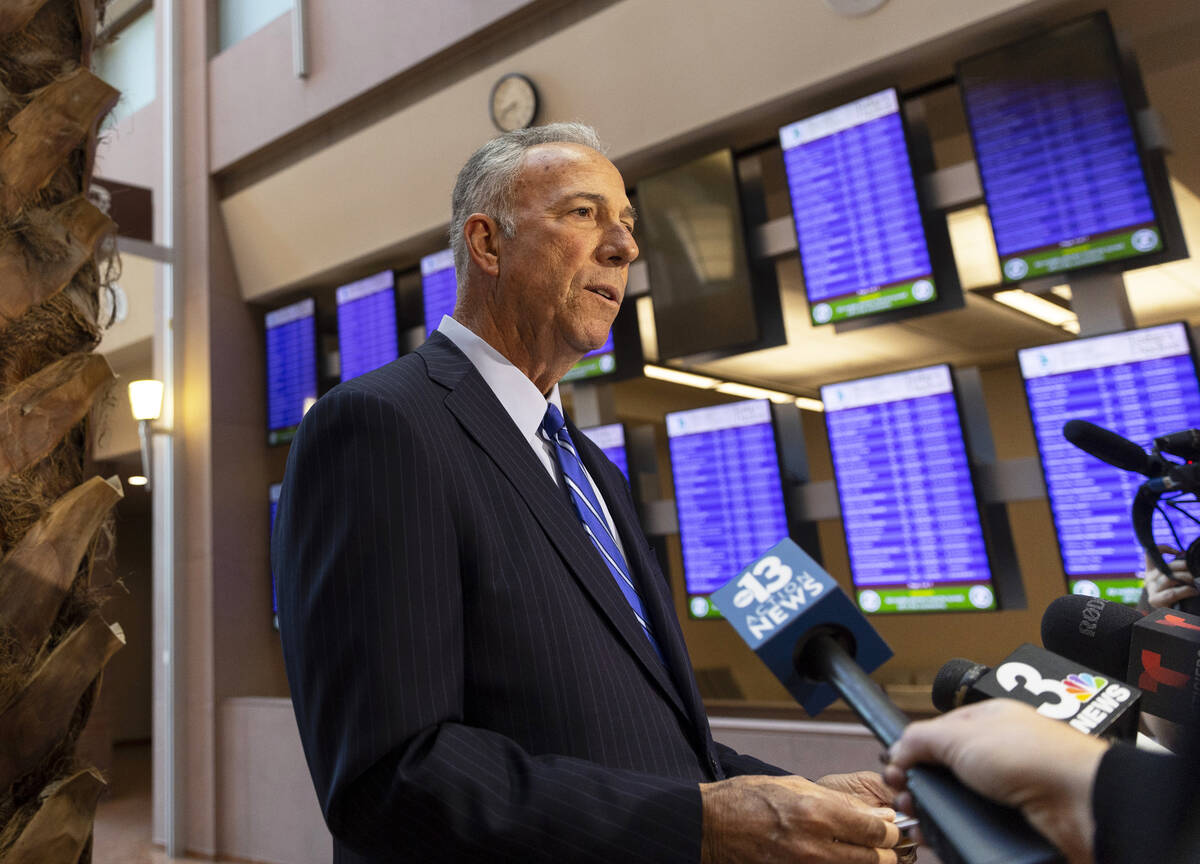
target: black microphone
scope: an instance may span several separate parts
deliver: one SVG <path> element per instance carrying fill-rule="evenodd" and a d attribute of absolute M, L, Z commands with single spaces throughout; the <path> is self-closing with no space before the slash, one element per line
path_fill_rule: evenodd
<path fill-rule="evenodd" d="M 1194 723 L 1200 715 L 1200 617 L 1171 609 L 1157 609 L 1144 616 L 1118 604 L 1097 598 L 1060 597 L 1050 604 L 1043 616 L 1042 631 L 1044 644 L 1063 653 L 1074 652 L 1113 675 L 1119 675 L 1142 690 L 1141 708 L 1143 712 L 1184 724 Z M 1084 630 L 1094 630 L 1094 636 L 1083 635 Z"/>
<path fill-rule="evenodd" d="M 1157 450 L 1168 453 L 1191 462 L 1200 460 L 1200 429 L 1189 429 L 1154 438 L 1154 445 Z"/>
<path fill-rule="evenodd" d="M 1064 425 L 1062 432 L 1067 441 L 1095 457 L 1115 467 L 1149 476 L 1160 476 L 1163 472 L 1161 461 L 1152 457 L 1136 444 L 1117 434 L 1087 421 L 1078 418 L 1067 421 Z"/>
<path fill-rule="evenodd" d="M 1046 648 L 1065 657 L 1085 662 L 1103 673 L 1126 680 L 1129 661 L 1129 649 L 1133 625 L 1143 617 L 1141 613 L 1127 606 L 1098 598 L 1079 595 L 1065 595 L 1057 598 L 1046 607 L 1041 624 L 1041 639 Z"/>
<path fill-rule="evenodd" d="M 863 671 L 863 666 L 874 670 L 891 655 L 890 649 L 833 578 L 792 540 L 784 538 L 709 597 L 743 639 L 812 716 L 840 696 L 883 744 L 890 746 L 900 737 L 909 719 Z M 918 811 L 922 832 L 945 864 L 1038 864 L 1063 861 L 1061 854 L 1030 826 L 1018 810 L 1002 806 L 970 790 L 943 767 L 917 766 L 908 772 L 908 786 Z"/>
<path fill-rule="evenodd" d="M 962 658 L 952 658 L 943 665 L 936 675 L 932 687 L 931 698 L 935 709 L 942 713 L 982 699 L 973 689 L 975 684 L 985 675 L 991 671 L 990 667 Z"/>
<path fill-rule="evenodd" d="M 917 810 L 923 836 L 945 864 L 1032 864 L 1063 861 L 1061 854 L 1028 824 L 1019 811 L 996 804 L 963 785 L 952 773 L 941 767 L 915 766 L 907 772 L 907 784 Z M 797 644 L 794 659 L 796 671 L 805 678 L 830 684 L 876 737 L 888 747 L 900 737 L 909 719 L 858 666 L 839 640 L 838 628 L 819 626 L 803 636 Z"/>
<path fill-rule="evenodd" d="M 1132 740 L 1136 737 L 1139 690 L 1126 684 L 1117 674 L 1104 675 L 1082 663 L 1030 644 L 1023 644 L 994 669 L 959 658 L 952 659 L 940 669 L 932 688 L 932 701 L 938 710 L 944 712 L 963 705 L 989 698 L 1010 698 L 1034 707 L 1041 715 L 1064 722 L 1081 732 L 1099 737 Z"/>

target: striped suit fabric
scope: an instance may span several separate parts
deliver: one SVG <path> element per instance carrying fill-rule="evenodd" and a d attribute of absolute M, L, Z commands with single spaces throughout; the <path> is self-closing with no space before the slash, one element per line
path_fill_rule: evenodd
<path fill-rule="evenodd" d="M 585 436 L 569 426 L 581 458 L 608 504 L 666 663 L 661 662 L 570 505 L 469 360 L 441 334 L 435 334 L 417 352 L 332 390 L 307 413 L 289 454 L 272 547 L 284 657 L 306 759 L 335 845 L 335 861 L 561 861 L 694 862 L 700 860 L 700 783 L 739 773 L 785 773 L 713 743 L 666 583 L 640 530 L 624 477 Z"/>

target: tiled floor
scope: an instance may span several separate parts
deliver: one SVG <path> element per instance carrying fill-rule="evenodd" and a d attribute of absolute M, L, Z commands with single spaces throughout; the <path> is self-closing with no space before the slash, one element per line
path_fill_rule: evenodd
<path fill-rule="evenodd" d="M 101 799 L 97 809 L 94 832 L 93 864 L 214 864 L 210 859 L 169 858 L 161 847 L 151 843 L 152 808 L 150 743 L 117 745 L 113 751 L 112 767 L 108 775 L 109 789 Z"/>

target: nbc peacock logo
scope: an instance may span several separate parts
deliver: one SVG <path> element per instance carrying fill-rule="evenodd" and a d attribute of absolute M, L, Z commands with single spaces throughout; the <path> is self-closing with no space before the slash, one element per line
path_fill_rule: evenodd
<path fill-rule="evenodd" d="M 1072 695 L 1081 702 L 1087 702 L 1103 689 L 1109 683 L 1107 679 L 1087 673 L 1072 673 L 1063 679 L 1063 684 L 1068 694 Z"/>

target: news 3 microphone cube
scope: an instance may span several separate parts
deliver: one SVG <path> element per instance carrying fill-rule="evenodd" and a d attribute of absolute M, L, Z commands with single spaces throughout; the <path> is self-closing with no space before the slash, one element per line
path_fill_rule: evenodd
<path fill-rule="evenodd" d="M 1133 624 L 1131 631 L 1128 680 L 1135 682 L 1144 692 L 1141 706 L 1143 711 L 1180 723 L 1192 723 L 1200 714 L 1200 617 L 1160 607 Z"/>
<path fill-rule="evenodd" d="M 1141 691 L 1137 688 L 1035 645 L 1027 643 L 1020 646 L 1001 663 L 977 681 L 971 691 L 986 697 L 1015 699 L 1037 708 L 1039 714 L 1065 722 L 1085 734 L 1133 739 L 1136 735 L 1137 707 Z"/>
<path fill-rule="evenodd" d="M 793 657 L 797 642 L 806 634 L 824 624 L 850 635 L 854 643 L 852 653 L 857 664 L 869 674 L 894 654 L 831 576 L 794 542 L 785 538 L 743 569 L 740 573 L 711 595 L 710 600 L 733 625 L 740 635 L 808 713 L 813 717 L 839 697 L 832 687 L 801 676 L 794 668 Z"/>

